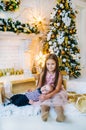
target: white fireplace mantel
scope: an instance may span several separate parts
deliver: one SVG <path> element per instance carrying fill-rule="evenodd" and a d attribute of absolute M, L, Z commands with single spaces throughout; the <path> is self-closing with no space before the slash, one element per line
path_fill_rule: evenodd
<path fill-rule="evenodd" d="M 26 34 L 22 33 L 18 34 L 11 32 L 0 32 L 0 39 L 10 39 L 8 38 L 12 39 L 10 38 L 15 39 L 32 39 L 36 36 L 41 35 L 39 34 L 32 33 L 30 34 Z"/>
<path fill-rule="evenodd" d="M 34 34 L 24 34 L 22 33 L 18 34 L 11 32 L 0 32 L 0 69 L 11 68 L 19 69 L 22 68 L 25 70 L 27 70 L 27 68 L 31 68 L 34 61 L 34 55 L 36 55 L 39 45 L 38 43 L 40 43 L 40 37 L 43 37 L 44 34 L 40 33 L 38 34 L 32 33 Z M 32 58 L 33 62 L 29 60 L 31 60 Z"/>

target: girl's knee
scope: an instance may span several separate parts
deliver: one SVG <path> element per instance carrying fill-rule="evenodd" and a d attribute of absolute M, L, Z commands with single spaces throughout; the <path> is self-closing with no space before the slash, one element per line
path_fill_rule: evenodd
<path fill-rule="evenodd" d="M 41 109 L 44 111 L 49 111 L 50 110 L 50 106 L 45 105 L 41 105 Z"/>

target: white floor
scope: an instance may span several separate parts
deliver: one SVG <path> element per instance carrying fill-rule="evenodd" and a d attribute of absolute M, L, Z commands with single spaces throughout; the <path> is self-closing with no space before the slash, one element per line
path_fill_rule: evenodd
<path fill-rule="evenodd" d="M 67 80 L 67 91 L 72 91 L 76 92 L 80 94 L 84 94 L 85 93 L 86 95 L 86 75 L 85 75 L 83 76 L 82 76 L 77 79 L 75 79 Z"/>
<path fill-rule="evenodd" d="M 38 115 L 31 116 L 25 115 L 27 116 L 23 115 L 22 114 L 22 113 L 19 115 L 16 114 L 16 115 L 4 117 L 0 117 L 0 130 L 77 130 L 75 129 L 80 130 L 86 130 L 86 114 L 83 114 L 78 111 L 74 106 L 73 104 L 68 104 L 65 108 L 65 114 L 67 118 L 66 118 L 65 122 L 61 123 L 55 121 L 56 115 L 53 109 L 51 109 L 50 114 L 50 116 L 47 122 L 43 122 L 41 119 L 40 114 Z"/>
<path fill-rule="evenodd" d="M 65 108 L 65 112 L 66 118 L 65 122 L 60 123 L 55 121 L 56 115 L 56 114 L 53 109 L 51 109 L 49 118 L 47 122 L 43 122 L 41 119 L 40 114 L 37 115 L 37 114 L 34 115 L 30 113 L 28 108 L 24 109 L 18 112 L 18 109 L 13 110 L 14 106 L 13 108 L 6 108 L 5 111 L 7 111 L 7 115 L 5 116 L 1 116 L 3 115 L 2 112 L 3 108 L 1 106 L 0 109 L 0 130 L 86 130 L 86 113 L 82 113 L 77 110 L 74 105 L 75 104 L 67 104 Z M 71 91 L 75 91 L 79 93 L 86 93 L 86 80 L 85 80 L 86 78 L 81 78 L 80 76 L 80 79 L 78 79 L 72 80 L 67 82 L 68 87 L 67 89 Z M 32 109 L 35 110 L 35 107 Z"/>

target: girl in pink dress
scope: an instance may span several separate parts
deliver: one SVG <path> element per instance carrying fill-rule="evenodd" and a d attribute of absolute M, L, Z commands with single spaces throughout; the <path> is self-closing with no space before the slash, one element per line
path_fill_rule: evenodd
<path fill-rule="evenodd" d="M 65 119 L 64 110 L 64 106 L 67 102 L 67 93 L 64 88 L 62 84 L 62 76 L 59 70 L 59 66 L 57 56 L 54 54 L 49 54 L 46 59 L 44 69 L 40 76 L 39 82 L 38 85 L 39 88 L 45 85 L 49 85 L 53 87 L 53 91 L 49 93 L 44 95 L 45 94 L 41 94 L 39 97 L 39 99 L 42 103 L 41 104 L 41 116 L 43 121 L 47 121 L 49 114 L 50 107 L 52 106 L 54 107 L 57 114 L 57 116 L 56 121 L 63 122 Z"/>

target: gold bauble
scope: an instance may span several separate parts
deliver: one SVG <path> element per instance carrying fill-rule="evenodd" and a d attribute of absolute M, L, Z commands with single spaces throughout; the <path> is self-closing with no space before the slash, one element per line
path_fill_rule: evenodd
<path fill-rule="evenodd" d="M 69 8 L 68 3 L 68 2 L 65 3 L 66 9 L 68 9 Z"/>
<path fill-rule="evenodd" d="M 66 35 L 65 39 L 65 43 L 68 43 L 68 37 Z"/>
<path fill-rule="evenodd" d="M 57 26 L 57 23 L 54 23 L 54 26 Z"/>
<path fill-rule="evenodd" d="M 56 34 L 56 37 L 60 36 L 58 35 L 60 34 Z"/>
<path fill-rule="evenodd" d="M 70 32 L 71 33 L 74 31 L 71 29 Z"/>
<path fill-rule="evenodd" d="M 71 75 L 75 74 L 73 73 L 75 72 L 71 72 Z"/>
<path fill-rule="evenodd" d="M 60 3 L 61 1 L 62 0 L 57 0 L 57 3 Z"/>
<path fill-rule="evenodd" d="M 63 65 L 62 63 L 62 67 L 65 67 L 64 63 Z"/>
<path fill-rule="evenodd" d="M 73 14 L 69 14 L 70 17 L 74 19 L 77 17 Z"/>
<path fill-rule="evenodd" d="M 64 9 L 64 6 L 60 7 L 63 9 Z"/>
<path fill-rule="evenodd" d="M 74 32 L 77 30 L 73 29 L 73 33 Z"/>
<path fill-rule="evenodd" d="M 76 66 L 75 68 L 77 71 L 78 67 L 78 66 Z"/>
<path fill-rule="evenodd" d="M 67 46 L 68 50 L 70 47 L 71 46 Z"/>
<path fill-rule="evenodd" d="M 66 26 L 63 27 L 66 28 Z"/>
<path fill-rule="evenodd" d="M 59 66 L 63 63 L 62 62 L 61 58 L 59 58 L 58 56 Z"/>
<path fill-rule="evenodd" d="M 66 1 L 62 0 L 62 3 L 66 3 L 64 2 Z"/>
<path fill-rule="evenodd" d="M 54 33 L 52 36 L 51 34 L 51 38 L 55 38 L 55 37 Z"/>
<path fill-rule="evenodd" d="M 58 11 L 58 14 L 62 13 L 61 12 L 60 8 Z"/>
<path fill-rule="evenodd" d="M 61 54 L 64 55 L 65 53 L 65 51 L 61 51 Z"/>
<path fill-rule="evenodd" d="M 80 52 L 80 49 L 77 50 Z"/>
<path fill-rule="evenodd" d="M 5 27 L 4 25 L 4 31 L 8 30 L 7 29 L 6 25 Z"/>
<path fill-rule="evenodd" d="M 66 61 L 66 66 L 70 66 L 69 65 Z"/>

